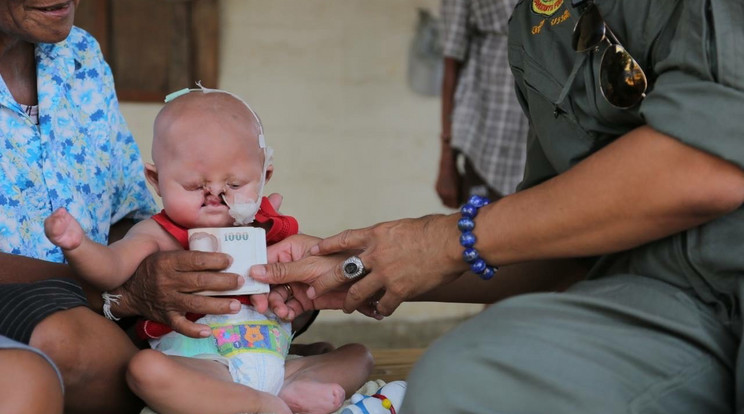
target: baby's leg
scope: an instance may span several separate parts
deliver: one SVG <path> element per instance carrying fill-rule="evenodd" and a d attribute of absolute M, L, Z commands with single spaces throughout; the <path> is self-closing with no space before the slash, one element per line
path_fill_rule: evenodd
<path fill-rule="evenodd" d="M 152 408 L 160 414 L 220 414 L 251 413 L 255 412 L 266 413 L 289 414 L 290 410 L 282 400 L 275 396 L 233 382 L 227 367 L 218 362 L 204 359 L 169 356 L 154 350 L 143 350 L 133 357 L 128 367 L 127 380 L 132 390 Z"/>
<path fill-rule="evenodd" d="M 84 236 L 84 232 L 79 223 L 63 208 L 59 208 L 53 212 L 53 214 L 46 218 L 44 224 L 45 234 L 53 244 L 67 250 L 71 250 L 77 248 L 82 242 Z"/>
<path fill-rule="evenodd" d="M 325 354 L 311 356 L 288 360 L 285 367 L 285 382 L 279 394 L 294 412 L 306 412 L 311 414 L 332 412 L 338 409 L 346 397 L 356 391 L 365 381 L 374 366 L 373 358 L 365 346 L 358 344 L 347 344 Z"/>

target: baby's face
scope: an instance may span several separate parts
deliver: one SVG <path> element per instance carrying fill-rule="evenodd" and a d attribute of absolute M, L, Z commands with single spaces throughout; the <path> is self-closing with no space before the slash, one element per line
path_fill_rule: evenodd
<path fill-rule="evenodd" d="M 168 131 L 177 145 L 159 157 L 157 165 L 160 193 L 165 211 L 173 221 L 187 228 L 208 227 L 225 227 L 233 225 L 234 220 L 229 214 L 229 208 L 225 201 L 230 204 L 257 199 L 260 190 L 263 171 L 263 152 L 258 145 L 258 139 L 253 129 L 239 129 L 209 117 L 202 116 L 180 122 Z"/>

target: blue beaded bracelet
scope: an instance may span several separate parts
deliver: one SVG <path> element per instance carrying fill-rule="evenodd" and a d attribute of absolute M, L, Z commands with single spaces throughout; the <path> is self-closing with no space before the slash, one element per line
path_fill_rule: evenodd
<path fill-rule="evenodd" d="M 481 258 L 477 250 L 473 247 L 477 240 L 473 232 L 475 225 L 474 219 L 479 209 L 489 203 L 489 200 L 485 197 L 473 195 L 469 199 L 460 209 L 462 216 L 458 222 L 458 228 L 461 232 L 460 243 L 465 249 L 463 253 L 463 260 L 470 265 L 470 270 L 484 280 L 488 280 L 492 278 L 499 267 L 489 265 Z"/>

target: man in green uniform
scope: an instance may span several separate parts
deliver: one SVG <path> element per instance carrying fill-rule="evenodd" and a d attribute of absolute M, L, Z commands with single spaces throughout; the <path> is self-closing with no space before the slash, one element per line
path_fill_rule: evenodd
<path fill-rule="evenodd" d="M 744 412 L 744 353 L 740 352 L 744 287 L 744 111 L 744 2 L 739 0 L 521 0 L 512 14 L 509 30 L 509 58 L 519 98 L 535 135 L 528 140 L 525 176 L 518 192 L 486 205 L 470 203 L 460 214 L 428 216 L 379 224 L 363 229 L 349 230 L 321 241 L 294 239 L 284 253 L 309 249 L 313 256 L 290 263 L 279 263 L 250 271 L 255 278 L 273 283 L 301 281 L 312 286 L 305 299 L 299 282 L 288 305 L 296 313 L 307 308 L 336 307 L 377 315 L 390 315 L 404 299 L 497 302 L 435 342 L 412 370 L 401 413 L 533 413 L 537 414 L 618 413 L 676 413 L 711 414 Z M 487 283 L 466 272 L 462 246 L 472 271 L 488 278 L 496 265 L 502 269 Z M 357 272 L 349 275 L 337 257 L 349 257 Z M 340 287 L 347 291 L 338 302 L 330 291 Z M 525 293 L 564 287 L 562 293 Z M 575 265 L 582 262 L 590 268 L 587 274 Z"/>
<path fill-rule="evenodd" d="M 744 411 L 743 364 L 739 350 L 741 339 L 741 297 L 744 278 L 744 212 L 740 207 L 729 214 L 690 229 L 623 251 L 598 257 L 587 279 L 562 294 L 525 295 L 504 301 L 456 329 L 434 347 L 411 377 L 403 413 L 728 413 Z M 744 70 L 744 4 L 739 0 L 703 1 L 596 0 L 595 4 L 565 0 L 523 0 L 515 9 L 510 22 L 509 56 L 521 101 L 536 135 L 528 145 L 528 162 L 522 190 L 564 174 L 584 172 L 571 170 L 594 153 L 595 177 L 585 177 L 600 183 L 617 179 L 611 175 L 626 168 L 625 186 L 636 186 L 637 204 L 656 201 L 642 187 L 654 177 L 636 177 L 633 170 L 645 167 L 639 163 L 659 162 L 658 172 L 673 174 L 687 158 L 650 157 L 654 152 L 674 154 L 680 144 L 730 162 L 739 172 L 744 162 Z M 620 43 L 644 71 L 649 87 L 617 97 L 611 89 L 611 55 L 603 51 Z M 581 43 L 580 25 L 574 30 L 582 13 L 588 13 L 581 24 L 606 34 L 595 46 L 579 53 L 572 43 Z M 678 217 L 669 216 L 647 221 L 647 230 L 651 235 Z M 607 197 L 601 186 L 595 194 L 576 194 L 575 197 Z M 623 151 L 618 158 L 610 157 L 603 149 Z M 597 222 L 597 243 L 602 243 L 603 227 Z M 700 182 L 700 187 L 727 185 L 723 182 Z M 666 188 L 672 198 L 678 188 Z"/>

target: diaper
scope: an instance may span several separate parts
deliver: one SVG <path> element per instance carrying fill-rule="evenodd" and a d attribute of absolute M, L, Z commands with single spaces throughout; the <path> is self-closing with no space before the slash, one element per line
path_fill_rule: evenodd
<path fill-rule="evenodd" d="M 284 363 L 291 340 L 290 323 L 281 321 L 272 313 L 260 314 L 251 307 L 243 305 L 239 313 L 227 315 L 207 315 L 196 321 L 212 328 L 212 336 L 207 338 L 192 338 L 173 332 L 167 334 L 159 338 L 150 340 L 150 347 L 169 355 L 215 360 L 227 366 L 234 381 L 252 388 L 277 395 L 283 383 L 284 375 Z"/>

